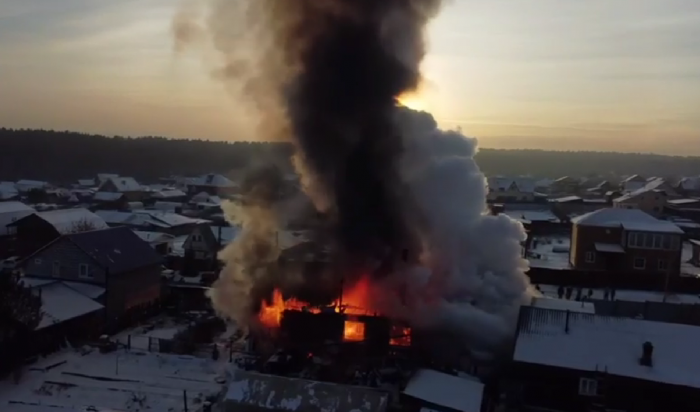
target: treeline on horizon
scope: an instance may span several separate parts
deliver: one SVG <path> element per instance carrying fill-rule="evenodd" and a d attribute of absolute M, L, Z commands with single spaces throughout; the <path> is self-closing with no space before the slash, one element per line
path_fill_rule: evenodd
<path fill-rule="evenodd" d="M 291 145 L 283 143 L 253 142 L 227 142 L 190 139 L 173 139 L 161 137 L 111 137 L 66 131 L 0 128 L 0 180 L 32 179 L 63 183 L 94 176 L 98 173 L 118 173 L 124 176 L 132 176 L 145 182 L 171 175 L 193 176 L 211 172 L 228 174 L 245 171 L 247 167 L 261 163 L 272 162 L 291 170 L 289 159 L 293 151 Z M 476 156 L 477 164 L 486 175 L 531 175 L 535 177 L 544 177 L 639 174 L 645 176 L 683 176 L 700 175 L 700 158 L 643 154 L 580 151 L 506 150 L 482 148 Z"/>

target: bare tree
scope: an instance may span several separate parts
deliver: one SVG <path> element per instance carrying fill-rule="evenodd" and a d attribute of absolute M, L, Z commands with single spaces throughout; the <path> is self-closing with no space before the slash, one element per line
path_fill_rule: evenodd
<path fill-rule="evenodd" d="M 72 234 L 85 232 L 95 230 L 97 229 L 96 225 L 85 218 L 83 218 L 73 223 L 73 224 L 68 232 Z"/>

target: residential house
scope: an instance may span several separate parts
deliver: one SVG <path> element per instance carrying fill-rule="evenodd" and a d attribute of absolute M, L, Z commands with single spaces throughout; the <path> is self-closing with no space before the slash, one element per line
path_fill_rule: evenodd
<path fill-rule="evenodd" d="M 84 208 L 74 208 L 32 213 L 8 225 L 9 230 L 16 235 L 17 243 L 17 251 L 20 256 L 27 256 L 62 235 L 66 234 L 107 228 L 106 222 L 95 214 Z"/>
<path fill-rule="evenodd" d="M 111 210 L 98 210 L 95 213 L 106 221 L 108 225 L 112 227 L 121 226 L 126 226 L 136 230 L 161 232 L 177 236 L 189 235 L 196 226 L 209 223 L 207 220 L 192 218 L 174 213 L 151 210 L 135 210 L 126 212 Z"/>
<path fill-rule="evenodd" d="M 0 202 L 0 237 L 10 236 L 14 234 L 14 229 L 6 227 L 10 224 L 31 214 L 35 213 L 35 209 L 21 202 L 15 201 L 8 201 L 6 202 Z"/>
<path fill-rule="evenodd" d="M 105 289 L 98 286 L 82 284 L 78 282 L 62 281 L 55 279 L 34 278 L 25 276 L 20 281 L 41 297 L 41 306 L 42 318 L 33 332 L 32 339 L 26 343 L 32 347 L 28 348 L 28 353 L 43 354 L 50 353 L 65 345 L 66 341 L 78 346 L 87 340 L 96 339 L 101 335 L 104 325 L 104 306 L 97 301 L 104 294 Z"/>
<path fill-rule="evenodd" d="M 185 183 L 188 193 L 193 194 L 203 192 L 218 196 L 234 194 L 238 191 L 238 185 L 224 176 L 219 174 L 210 173 L 199 177 L 186 179 Z"/>
<path fill-rule="evenodd" d="M 46 190 L 51 187 L 50 183 L 44 181 L 28 180 L 23 179 L 16 182 L 15 186 L 17 190 L 21 193 L 26 193 L 32 190 Z"/>
<path fill-rule="evenodd" d="M 584 198 L 574 195 L 564 197 L 551 199 L 549 201 L 552 207 L 552 211 L 558 216 L 565 218 L 569 218 L 611 206 L 607 199 L 603 198 Z"/>
<path fill-rule="evenodd" d="M 110 320 L 132 316 L 136 313 L 140 314 L 143 309 L 157 303 L 160 297 L 161 287 L 161 266 L 163 259 L 150 245 L 126 227 L 121 227 L 66 234 L 57 238 L 25 259 L 22 267 L 26 277 L 60 280 L 104 288 L 105 292 L 101 302 L 105 307 Z"/>
<path fill-rule="evenodd" d="M 469 375 L 457 376 L 444 373 L 429 369 L 419 369 L 411 378 L 406 385 L 401 398 L 402 410 L 408 412 L 431 411 L 456 412 L 478 412 L 488 409 L 484 400 L 484 391 L 485 385 L 477 378 Z"/>
<path fill-rule="evenodd" d="M 93 178 L 89 179 L 78 179 L 77 183 L 73 186 L 77 188 L 88 189 L 95 188 L 97 185 L 97 180 Z"/>
<path fill-rule="evenodd" d="M 152 198 L 160 201 L 175 202 L 183 202 L 187 199 L 187 194 L 183 191 L 178 189 L 170 188 L 165 188 L 158 190 L 151 193 Z"/>
<path fill-rule="evenodd" d="M 700 368 L 700 357 L 692 355 L 696 342 L 700 341 L 700 327 L 561 310 L 555 310 L 525 306 L 521 308 L 513 351 L 513 361 L 509 369 L 508 383 L 503 385 L 506 402 L 511 410 L 578 412 L 601 411 L 671 411 L 685 412 L 696 411 L 700 400 L 700 383 L 697 372 Z"/>
<path fill-rule="evenodd" d="M 648 182 L 639 189 L 627 193 L 620 197 L 613 199 L 613 205 L 616 208 L 631 209 L 638 209 L 655 216 L 658 216 L 662 214 L 669 198 L 677 197 L 677 193 L 663 178 L 658 178 Z"/>
<path fill-rule="evenodd" d="M 700 240 L 691 239 L 683 243 L 683 249 L 681 267 L 681 276 L 688 277 L 693 277 L 700 278 Z"/>
<path fill-rule="evenodd" d="M 516 202 L 523 203 L 529 203 L 535 201 L 534 179 L 523 177 L 514 178 L 498 177 L 493 177 L 488 179 L 488 189 L 487 200 L 491 203 L 512 203 Z"/>
<path fill-rule="evenodd" d="M 175 237 L 166 233 L 158 232 L 140 231 L 136 230 L 133 232 L 143 240 L 149 243 L 160 255 L 165 256 L 169 254 L 172 250 L 173 241 Z"/>
<path fill-rule="evenodd" d="M 553 181 L 550 187 L 549 193 L 552 195 L 575 195 L 579 193 L 581 188 L 581 183 L 580 179 L 568 176 L 563 176 Z"/>
<path fill-rule="evenodd" d="M 554 181 L 553 179 L 545 178 L 543 179 L 537 180 L 535 183 L 535 192 L 546 194 L 548 194 L 551 186 Z"/>
<path fill-rule="evenodd" d="M 128 177 L 110 177 L 101 184 L 96 192 L 120 193 L 124 195 L 128 201 L 142 201 L 147 197 L 147 193 L 139 183 L 134 178 Z"/>
<path fill-rule="evenodd" d="M 19 198 L 19 193 L 14 182 L 8 182 L 2 181 L 4 182 L 0 182 L 0 201 L 6 201 L 15 200 Z"/>
<path fill-rule="evenodd" d="M 587 189 L 586 192 L 587 194 L 595 196 L 603 196 L 609 191 L 613 190 L 615 187 L 613 184 L 606 180 L 604 180 L 599 183 Z"/>
<path fill-rule="evenodd" d="M 91 200 L 94 205 L 94 209 L 112 210 L 114 209 L 118 210 L 122 210 L 127 208 L 129 202 L 127 197 L 124 193 L 114 192 L 104 192 L 100 191 L 100 192 L 95 193 Z"/>
<path fill-rule="evenodd" d="M 7 226 L 35 212 L 35 209 L 20 202 L 14 201 L 9 201 L 5 202 L 0 202 L 0 259 L 8 258 L 17 254 L 16 243 L 14 236 L 16 234 L 14 227 L 9 227 Z"/>
<path fill-rule="evenodd" d="M 695 176 L 693 177 L 685 177 L 681 179 L 675 187 L 678 192 L 684 196 L 690 197 L 691 196 L 696 197 L 700 197 L 700 176 Z"/>
<path fill-rule="evenodd" d="M 219 251 L 234 239 L 238 231 L 236 228 L 228 226 L 220 226 L 200 225 L 195 228 L 185 241 L 183 245 L 184 253 L 184 262 L 185 272 L 192 274 L 198 270 L 210 270 L 217 267 L 217 256 Z"/>
<path fill-rule="evenodd" d="M 681 257 L 681 247 L 683 231 L 673 223 L 660 220 L 638 209 L 607 208 L 598 210 L 572 219 L 573 224 L 569 260 L 573 267 L 580 270 L 603 271 L 654 274 L 670 276 L 678 276 Z"/>
<path fill-rule="evenodd" d="M 542 234 L 558 232 L 567 228 L 561 224 L 561 220 L 549 210 L 545 209 L 535 210 L 525 210 L 511 209 L 506 205 L 502 213 L 521 223 L 529 234 Z"/>
<path fill-rule="evenodd" d="M 114 178 L 118 178 L 120 174 L 110 173 L 101 173 L 97 175 L 97 180 L 96 182 L 98 186 L 103 184 L 104 183 L 108 180 Z"/>
<path fill-rule="evenodd" d="M 647 179 L 639 175 L 635 174 L 627 177 L 621 182 L 620 187 L 620 191 L 624 193 L 632 192 L 639 189 L 643 187 L 648 183 Z"/>

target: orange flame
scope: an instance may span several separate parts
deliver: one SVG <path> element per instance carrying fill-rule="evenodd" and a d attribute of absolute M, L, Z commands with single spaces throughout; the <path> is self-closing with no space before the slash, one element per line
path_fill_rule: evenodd
<path fill-rule="evenodd" d="M 263 302 L 263 303 L 258 315 L 259 320 L 265 327 L 274 328 L 280 325 L 283 312 L 289 309 L 296 310 L 300 310 L 304 309 L 312 313 L 319 313 L 320 309 L 316 307 L 310 307 L 306 303 L 294 299 L 284 300 L 281 291 L 274 289 L 271 303 Z M 370 285 L 368 279 L 362 278 L 350 289 L 344 290 L 341 298 L 334 302 L 335 310 L 346 314 L 359 315 L 369 315 L 373 313 L 368 308 L 368 298 Z"/>
<path fill-rule="evenodd" d="M 346 320 L 344 326 L 344 335 L 343 337 L 345 341 L 353 341 L 351 342 L 363 341 L 365 336 L 365 324 L 359 321 Z"/>

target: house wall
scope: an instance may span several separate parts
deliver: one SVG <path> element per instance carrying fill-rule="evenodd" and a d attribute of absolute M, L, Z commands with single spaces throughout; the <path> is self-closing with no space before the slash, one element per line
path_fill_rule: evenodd
<path fill-rule="evenodd" d="M 600 253 L 596 252 L 595 243 L 608 243 L 621 245 L 622 241 L 622 229 L 618 228 L 606 228 L 574 225 L 572 234 L 571 257 L 570 261 L 573 266 L 578 269 L 591 270 L 602 270 L 606 269 L 606 261 Z M 595 253 L 595 261 L 592 263 L 586 262 L 586 252 L 591 252 Z"/>
<path fill-rule="evenodd" d="M 613 410 L 643 412 L 668 411 L 686 412 L 695 411 L 700 400 L 700 389 L 683 387 L 607 374 L 602 371 L 592 372 L 516 362 L 512 365 L 507 397 L 509 403 L 524 411 L 531 410 L 547 410 L 567 412 L 588 412 L 595 409 L 594 404 L 602 405 L 605 410 Z M 597 380 L 598 396 L 587 396 L 579 393 L 580 378 Z M 629 361 L 636 362 L 636 354 L 632 354 Z"/>
<path fill-rule="evenodd" d="M 26 217 L 16 223 L 16 229 L 17 249 L 20 256 L 27 256 L 43 247 L 60 236 L 57 230 L 50 224 L 36 215 L 32 215 Z"/>
<path fill-rule="evenodd" d="M 625 232 L 625 236 L 623 243 L 627 252 L 625 255 L 625 265 L 630 271 L 639 272 L 653 273 L 677 275 L 680 273 L 680 269 L 682 254 L 682 235 L 660 234 L 663 235 L 678 237 L 676 243 L 677 247 L 675 250 L 643 249 L 630 247 L 627 243 L 631 232 Z M 646 263 L 644 270 L 634 269 L 634 262 L 636 258 L 644 258 Z M 660 260 L 665 260 L 669 266 L 667 271 L 657 269 Z"/>
<path fill-rule="evenodd" d="M 9 236 L 13 234 L 7 229 L 6 225 L 10 224 L 31 214 L 35 212 L 32 211 L 18 211 L 12 212 L 0 213 L 0 236 Z"/>
<path fill-rule="evenodd" d="M 154 302 L 160 298 L 161 292 L 161 286 L 160 265 L 153 265 L 129 272 L 117 274 L 110 274 L 107 284 L 107 295 L 106 300 L 108 311 L 108 315 L 112 318 L 120 316 L 128 310 L 132 308 Z"/>
<path fill-rule="evenodd" d="M 681 249 L 672 250 L 642 249 L 628 247 L 627 242 L 630 233 L 619 228 L 604 228 L 574 225 L 572 236 L 572 243 L 570 255 L 570 262 L 578 270 L 612 270 L 617 271 L 624 270 L 632 272 L 647 273 L 670 274 L 674 276 L 680 272 L 681 256 Z M 622 254 L 596 252 L 595 247 L 596 242 L 603 243 L 618 244 L 625 248 L 626 253 Z M 634 264 L 636 258 L 644 258 L 646 263 L 645 269 L 635 269 Z M 595 252 L 595 262 L 586 262 L 586 252 Z M 659 270 L 659 263 L 662 259 L 667 262 L 667 270 Z M 678 243 L 680 246 L 680 234 L 679 238 Z"/>
<path fill-rule="evenodd" d="M 83 251 L 70 241 L 64 238 L 57 241 L 28 260 L 24 267 L 25 274 L 29 276 L 47 278 L 52 278 L 90 283 L 102 285 L 105 284 L 105 272 L 95 261 L 88 256 Z M 92 278 L 80 277 L 80 264 L 88 264 L 88 273 L 92 275 Z M 59 271 L 58 275 L 54 274 L 54 262 L 59 262 Z"/>
<path fill-rule="evenodd" d="M 183 245 L 184 250 L 192 252 L 193 259 L 211 259 L 213 254 L 217 251 L 213 251 L 207 241 L 207 235 L 203 234 L 203 230 L 211 230 L 207 227 L 195 227 Z M 194 239 L 198 237 L 198 241 Z"/>

